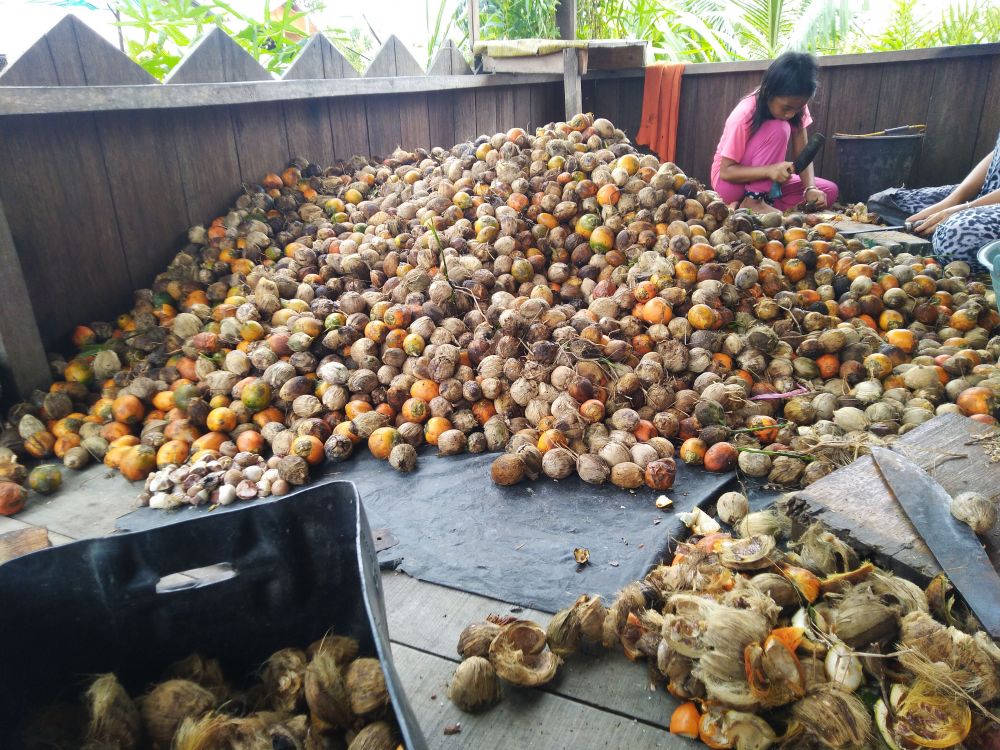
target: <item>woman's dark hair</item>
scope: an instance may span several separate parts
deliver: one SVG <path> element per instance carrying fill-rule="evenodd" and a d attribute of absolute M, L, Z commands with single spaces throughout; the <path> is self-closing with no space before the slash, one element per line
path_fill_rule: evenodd
<path fill-rule="evenodd" d="M 803 96 L 809 99 L 814 95 L 818 84 L 818 68 L 815 58 L 807 53 L 785 52 L 776 58 L 768 68 L 756 92 L 757 100 L 751 123 L 751 132 L 756 132 L 764 121 L 771 118 L 769 103 L 772 98 L 778 96 Z M 794 127 L 801 127 L 801 111 L 789 122 Z"/>

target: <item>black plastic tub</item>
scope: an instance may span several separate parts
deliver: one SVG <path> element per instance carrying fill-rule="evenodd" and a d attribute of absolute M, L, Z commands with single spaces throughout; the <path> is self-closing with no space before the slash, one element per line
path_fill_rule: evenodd
<path fill-rule="evenodd" d="M 0 683 L 0 748 L 19 748 L 20 727 L 32 711 L 58 699 L 75 701 L 91 675 L 114 671 L 132 696 L 143 693 L 167 665 L 194 652 L 219 659 L 227 676 L 237 681 L 253 673 L 270 654 L 281 648 L 306 646 L 329 631 L 359 638 L 362 654 L 380 657 L 403 742 L 411 750 L 427 748 L 392 663 L 380 576 L 370 529 L 356 488 L 351 482 L 334 481 L 302 489 L 279 499 L 223 509 L 201 517 L 142 531 L 73 543 L 29 554 L 0 566 L 0 637 L 4 644 Z M 225 563 L 222 576 L 169 590 L 160 580 L 167 575 Z"/>
<path fill-rule="evenodd" d="M 877 136 L 860 136 L 837 134 L 833 136 L 836 146 L 838 170 L 838 184 L 841 202 L 865 202 L 871 195 L 891 187 L 899 187 L 910 182 L 910 176 L 924 137 L 923 133 Z"/>

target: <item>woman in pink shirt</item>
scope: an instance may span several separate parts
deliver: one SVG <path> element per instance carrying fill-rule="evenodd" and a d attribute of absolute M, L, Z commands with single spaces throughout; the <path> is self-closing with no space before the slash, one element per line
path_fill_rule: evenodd
<path fill-rule="evenodd" d="M 728 117 L 714 158 L 711 177 L 713 186 L 726 203 L 739 205 L 759 213 L 790 209 L 805 201 L 821 209 L 830 205 L 837 199 L 838 189 L 834 183 L 814 176 L 812 164 L 794 176 L 792 162 L 785 159 L 791 142 L 792 159 L 808 142 L 806 129 L 812 121 L 807 104 L 817 89 L 817 65 L 813 56 L 802 53 L 786 52 L 774 60 L 767 70 L 757 91 L 743 98 Z M 781 184 L 782 193 L 773 206 L 768 203 L 771 184 L 775 181 Z"/>

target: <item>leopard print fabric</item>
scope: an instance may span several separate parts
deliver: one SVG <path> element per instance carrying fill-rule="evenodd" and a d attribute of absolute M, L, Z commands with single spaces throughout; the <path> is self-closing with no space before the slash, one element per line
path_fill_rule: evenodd
<path fill-rule="evenodd" d="M 975 265 L 977 251 L 990 242 L 1000 239 L 1000 204 L 969 208 L 958 212 L 937 226 L 931 238 L 935 255 L 944 261 L 962 260 Z M 958 186 L 948 186 L 908 189 L 903 188 L 884 191 L 881 195 L 890 199 L 910 216 L 946 198 Z M 1000 189 L 1000 132 L 984 183 L 977 198 Z"/>

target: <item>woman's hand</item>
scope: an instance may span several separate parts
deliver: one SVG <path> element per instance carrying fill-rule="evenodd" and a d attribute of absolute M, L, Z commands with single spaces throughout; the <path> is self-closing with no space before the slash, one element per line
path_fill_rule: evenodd
<path fill-rule="evenodd" d="M 962 204 L 955 206 L 951 206 L 934 211 L 928 215 L 923 217 L 919 216 L 929 210 L 926 209 L 913 217 L 909 221 L 913 221 L 916 216 L 921 223 L 912 230 L 918 234 L 929 234 L 940 224 L 955 214 L 965 209 L 968 204 Z"/>
<path fill-rule="evenodd" d="M 768 176 L 773 182 L 784 183 L 792 176 L 794 170 L 794 166 L 792 162 L 785 161 L 768 166 Z"/>
<path fill-rule="evenodd" d="M 827 204 L 827 198 L 825 193 L 817 187 L 809 187 L 804 194 L 804 199 L 806 203 L 810 203 L 818 209 L 826 208 Z"/>
<path fill-rule="evenodd" d="M 950 195 L 944 199 L 927 207 L 906 219 L 907 222 L 915 223 L 926 219 L 932 215 L 947 209 L 957 206 L 959 201 L 953 200 Z"/>

